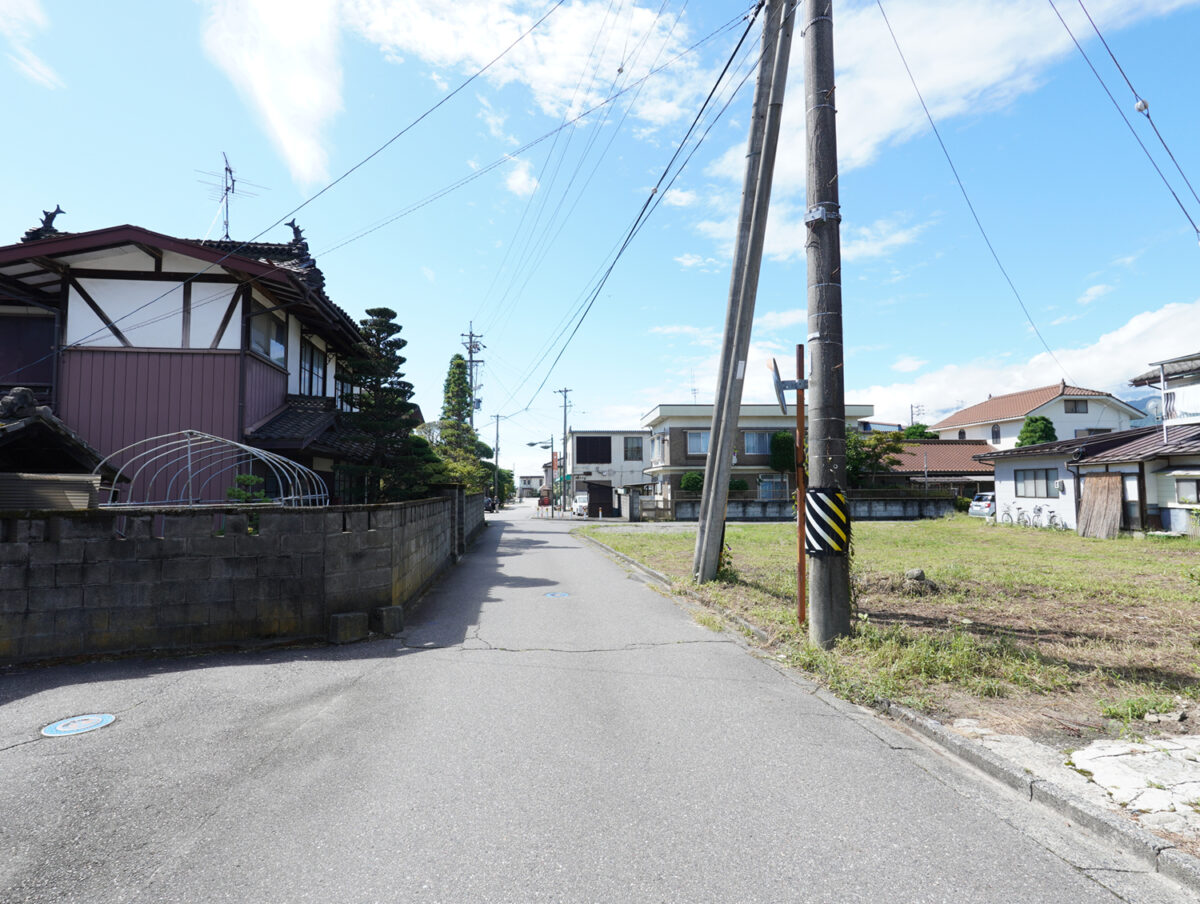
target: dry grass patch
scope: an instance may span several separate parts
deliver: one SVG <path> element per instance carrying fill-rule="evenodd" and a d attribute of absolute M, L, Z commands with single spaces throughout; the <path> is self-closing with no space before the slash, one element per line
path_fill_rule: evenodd
<path fill-rule="evenodd" d="M 1139 700 L 1167 701 L 1191 714 L 1179 730 L 1195 730 L 1200 694 L 1200 545 L 1191 539 L 1097 541 L 1045 530 L 988 525 L 977 519 L 959 516 L 933 521 L 855 524 L 853 571 L 855 633 L 829 652 L 808 648 L 795 616 L 795 530 L 792 524 L 729 525 L 726 536 L 733 568 L 719 580 L 696 588 L 689 579 L 695 532 L 648 525 L 583 528 L 585 532 L 674 579 L 677 587 L 736 612 L 767 631 L 775 649 L 846 697 L 865 701 L 879 697 L 902 701 L 945 718 L 971 716 L 1039 736 L 1111 733 L 1138 725 Z M 905 589 L 903 574 L 910 568 L 922 568 L 937 590 L 917 594 Z"/>

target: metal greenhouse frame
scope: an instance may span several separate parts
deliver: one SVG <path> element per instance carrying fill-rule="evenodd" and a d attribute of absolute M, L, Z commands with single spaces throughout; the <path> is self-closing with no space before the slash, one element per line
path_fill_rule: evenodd
<path fill-rule="evenodd" d="M 100 506 L 109 508 L 126 507 L 228 505 L 227 488 L 236 484 L 239 475 L 264 471 L 274 478 L 280 495 L 258 504 L 284 506 L 325 506 L 329 504 L 328 490 L 323 479 L 312 470 L 275 453 L 194 430 L 186 430 L 148 438 L 115 451 L 96 466 L 92 473 L 99 474 L 108 462 L 128 456 L 119 467 L 109 493 L 109 500 Z M 122 501 L 119 497 L 122 483 L 130 488 L 130 496 Z"/>

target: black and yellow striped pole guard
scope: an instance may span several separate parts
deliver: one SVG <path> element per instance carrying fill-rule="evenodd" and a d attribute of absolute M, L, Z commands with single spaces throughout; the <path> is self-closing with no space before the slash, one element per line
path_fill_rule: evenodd
<path fill-rule="evenodd" d="M 844 492 L 837 488 L 812 487 L 807 490 L 805 498 L 805 549 L 809 556 L 847 556 L 850 540 L 850 526 L 847 500 Z"/>

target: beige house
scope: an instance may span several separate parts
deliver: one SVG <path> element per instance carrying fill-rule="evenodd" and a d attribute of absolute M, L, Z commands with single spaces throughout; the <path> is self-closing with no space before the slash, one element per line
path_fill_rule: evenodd
<path fill-rule="evenodd" d="M 1143 417 L 1143 412 L 1107 393 L 1060 383 L 1005 395 L 991 396 L 986 400 L 958 411 L 929 427 L 943 439 L 983 440 L 999 451 L 1015 448 L 1018 436 L 1026 418 L 1030 416 L 1046 416 L 1053 423 L 1057 439 L 1065 440 L 1127 430 L 1131 421 Z"/>
<path fill-rule="evenodd" d="M 656 505 L 668 505 L 680 498 L 680 481 L 686 472 L 704 472 L 713 410 L 712 404 L 658 405 L 643 417 L 643 424 L 649 431 L 649 463 L 645 470 L 647 483 L 652 484 Z M 731 479 L 745 481 L 747 489 L 731 493 L 731 498 L 763 500 L 786 500 L 794 490 L 794 476 L 771 470 L 769 463 L 770 437 L 778 431 L 795 432 L 795 414 L 783 415 L 777 405 L 746 404 L 740 408 Z M 873 417 L 874 405 L 849 405 L 845 407 L 847 431 L 859 431 L 858 421 Z"/>

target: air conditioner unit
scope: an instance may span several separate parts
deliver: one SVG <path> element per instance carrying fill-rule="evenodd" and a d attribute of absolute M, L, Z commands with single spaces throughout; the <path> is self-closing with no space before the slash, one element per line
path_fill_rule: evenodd
<path fill-rule="evenodd" d="M 1055 480 L 1055 488 L 1057 492 L 1062 493 L 1065 491 L 1065 484 L 1063 480 Z"/>

